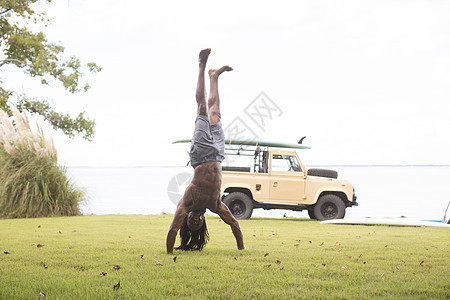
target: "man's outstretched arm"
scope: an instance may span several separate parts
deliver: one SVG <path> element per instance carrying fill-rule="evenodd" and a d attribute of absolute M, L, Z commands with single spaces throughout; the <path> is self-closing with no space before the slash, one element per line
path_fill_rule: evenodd
<path fill-rule="evenodd" d="M 180 229 L 182 225 L 187 212 L 181 202 L 178 206 L 173 220 L 170 227 L 166 240 L 166 247 L 167 253 L 172 254 L 178 230 Z"/>
<path fill-rule="evenodd" d="M 231 228 L 236 240 L 238 249 L 240 250 L 244 249 L 243 236 L 240 226 L 238 222 L 231 213 L 227 206 L 223 203 L 221 203 L 221 204 L 217 213 L 218 213 L 222 220 L 227 224 L 231 226 Z"/>

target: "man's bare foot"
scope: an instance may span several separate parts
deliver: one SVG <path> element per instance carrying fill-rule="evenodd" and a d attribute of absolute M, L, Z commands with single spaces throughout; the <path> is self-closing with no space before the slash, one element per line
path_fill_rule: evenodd
<path fill-rule="evenodd" d="M 199 64 L 205 66 L 207 62 L 207 60 L 210 54 L 211 50 L 210 48 L 206 48 L 208 49 L 201 50 L 199 54 Z"/>
<path fill-rule="evenodd" d="M 218 69 L 210 69 L 208 73 L 210 77 L 217 77 L 221 74 L 226 71 L 231 71 L 234 69 L 227 65 L 224 66 Z"/>

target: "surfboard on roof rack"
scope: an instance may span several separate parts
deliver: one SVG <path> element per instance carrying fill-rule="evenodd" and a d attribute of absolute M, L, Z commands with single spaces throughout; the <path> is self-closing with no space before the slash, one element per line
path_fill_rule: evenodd
<path fill-rule="evenodd" d="M 249 146 L 271 147 L 278 148 L 302 149 L 311 149 L 311 147 L 300 144 L 279 143 L 279 142 L 258 141 L 240 140 L 233 140 L 227 139 L 229 140 L 225 140 L 225 145 L 235 145 L 240 146 L 238 145 Z M 178 140 L 173 142 L 173 144 L 182 143 L 190 143 L 192 139 L 184 139 L 182 140 Z"/>

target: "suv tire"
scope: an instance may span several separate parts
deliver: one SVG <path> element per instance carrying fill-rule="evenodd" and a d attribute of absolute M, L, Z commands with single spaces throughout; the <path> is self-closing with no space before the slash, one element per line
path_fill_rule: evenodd
<path fill-rule="evenodd" d="M 338 172 L 333 170 L 324 169 L 312 168 L 313 169 L 308 169 L 307 175 L 323 177 L 337 179 L 338 177 Z"/>
<path fill-rule="evenodd" d="M 315 204 L 313 212 L 316 219 L 321 221 L 324 220 L 336 219 L 340 219 L 344 218 L 346 206 L 345 205 L 341 198 L 335 195 L 331 194 L 327 194 L 320 197 L 316 204 Z"/>
<path fill-rule="evenodd" d="M 253 205 L 252 201 L 249 196 L 241 192 L 232 192 L 223 199 L 223 203 L 226 204 L 233 216 L 237 219 L 248 219 L 251 217 L 253 209 Z"/>

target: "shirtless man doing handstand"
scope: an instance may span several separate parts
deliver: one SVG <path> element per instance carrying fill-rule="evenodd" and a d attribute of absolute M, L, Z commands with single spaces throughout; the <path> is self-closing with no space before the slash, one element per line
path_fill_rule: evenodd
<path fill-rule="evenodd" d="M 236 240 L 238 249 L 244 249 L 243 236 L 238 222 L 230 212 L 228 208 L 221 200 L 221 184 L 222 180 L 221 163 L 224 158 L 224 134 L 222 129 L 218 88 L 218 77 L 225 71 L 232 71 L 232 67 L 224 66 L 218 69 L 209 70 L 210 84 L 210 94 L 207 104 L 205 96 L 205 68 L 211 49 L 203 49 L 199 55 L 199 73 L 196 93 L 197 109 L 197 118 L 195 122 L 195 129 L 191 144 L 190 152 L 191 164 L 194 168 L 194 176 L 192 182 L 187 188 L 183 197 L 178 204 L 177 209 L 166 239 L 166 248 L 168 253 L 172 254 L 178 230 L 180 230 L 181 245 L 175 249 L 186 250 L 202 250 L 209 239 L 204 214 L 207 208 L 212 212 L 218 214 L 225 223 L 230 225 Z"/>

